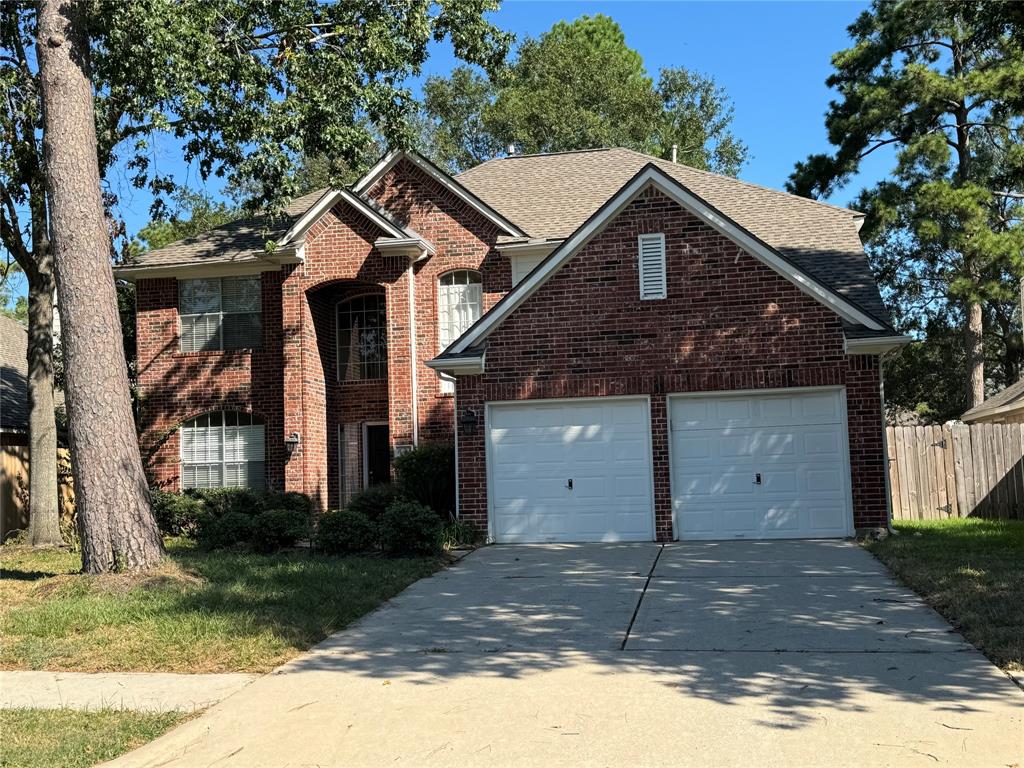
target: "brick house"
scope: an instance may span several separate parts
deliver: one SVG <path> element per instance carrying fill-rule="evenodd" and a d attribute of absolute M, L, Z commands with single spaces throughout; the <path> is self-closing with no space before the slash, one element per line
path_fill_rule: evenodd
<path fill-rule="evenodd" d="M 887 524 L 887 504 L 880 355 L 906 341 L 893 330 L 857 234 L 861 214 L 624 150 L 610 149 L 494 159 L 453 178 L 414 153 L 390 153 L 350 190 L 320 191 L 296 200 L 273 222 L 245 219 L 146 254 L 117 274 L 136 283 L 142 450 L 153 484 L 162 487 L 245 485 L 303 491 L 324 508 L 337 507 L 362 487 L 389 480 L 391 458 L 424 441 L 454 441 L 458 468 L 458 514 L 500 542 L 725 538 L 836 537 Z"/>

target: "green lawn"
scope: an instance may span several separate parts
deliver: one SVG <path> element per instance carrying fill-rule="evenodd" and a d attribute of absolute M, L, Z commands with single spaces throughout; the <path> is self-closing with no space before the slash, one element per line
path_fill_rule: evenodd
<path fill-rule="evenodd" d="M 943 521 L 906 521 L 893 524 L 900 535 L 865 544 L 867 548 L 888 566 L 897 578 L 920 595 L 1001 668 L 1018 673 L 1024 671 L 1024 521 L 968 519 L 955 519 Z"/>
<path fill-rule="evenodd" d="M 19 709 L 0 711 L 0 765 L 4 768 L 85 768 L 116 757 L 154 739 L 190 716 L 182 713 L 142 713 L 112 710 L 83 711 L 59 710 Z"/>
<path fill-rule="evenodd" d="M 439 558 L 329 557 L 306 554 L 268 555 L 199 551 L 182 541 L 171 541 L 169 562 L 158 572 L 140 576 L 117 575 L 91 576 L 79 574 L 79 555 L 62 551 L 35 552 L 24 547 L 0 547 L 0 668 L 75 671 L 161 671 L 184 672 L 268 671 L 358 618 L 440 566 Z"/>

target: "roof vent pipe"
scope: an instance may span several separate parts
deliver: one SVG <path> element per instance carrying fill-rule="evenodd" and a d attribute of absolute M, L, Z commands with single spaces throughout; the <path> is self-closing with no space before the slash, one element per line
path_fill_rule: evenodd
<path fill-rule="evenodd" d="M 516 148 L 514 143 L 510 143 L 507 148 L 507 154 L 510 156 L 514 156 L 516 153 Z"/>
<path fill-rule="evenodd" d="M 677 152 L 678 148 L 677 144 L 672 144 L 672 163 L 677 163 Z"/>

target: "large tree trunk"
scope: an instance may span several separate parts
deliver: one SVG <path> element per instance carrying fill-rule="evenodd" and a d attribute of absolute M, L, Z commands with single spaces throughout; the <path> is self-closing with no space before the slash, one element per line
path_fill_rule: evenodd
<path fill-rule="evenodd" d="M 52 258 L 46 253 L 35 265 L 34 274 L 29 275 L 28 374 L 30 458 L 29 489 L 29 543 L 36 548 L 58 546 L 63 543 L 59 526 L 57 462 L 57 439 L 53 392 L 53 293 Z"/>
<path fill-rule="evenodd" d="M 88 4 L 74 0 L 39 0 L 37 49 L 42 94 L 44 155 L 51 202 L 51 224 L 66 370 L 66 390 L 79 526 L 82 539 L 83 571 L 96 573 L 117 570 L 142 570 L 157 566 L 163 558 L 162 541 L 149 505 L 149 496 L 135 432 L 109 252 L 109 238 L 101 199 L 87 33 L 82 15 Z"/>
<path fill-rule="evenodd" d="M 968 319 L 965 336 L 968 367 L 970 373 L 971 403 L 973 407 L 982 403 L 985 398 L 984 375 L 983 313 L 981 304 L 977 302 L 971 302 L 968 306 Z"/>

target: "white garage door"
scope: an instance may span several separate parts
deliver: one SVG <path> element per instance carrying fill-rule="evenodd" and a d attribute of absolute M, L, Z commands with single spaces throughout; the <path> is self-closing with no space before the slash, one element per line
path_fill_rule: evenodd
<path fill-rule="evenodd" d="M 533 401 L 489 406 L 488 423 L 489 492 L 493 539 L 503 543 L 654 540 L 650 455 L 650 425 L 647 400 L 602 398 L 569 401 Z"/>
<path fill-rule="evenodd" d="M 677 536 L 684 539 L 843 537 L 852 533 L 843 392 L 839 390 L 733 396 L 680 396 L 670 399 L 673 502 Z"/>

